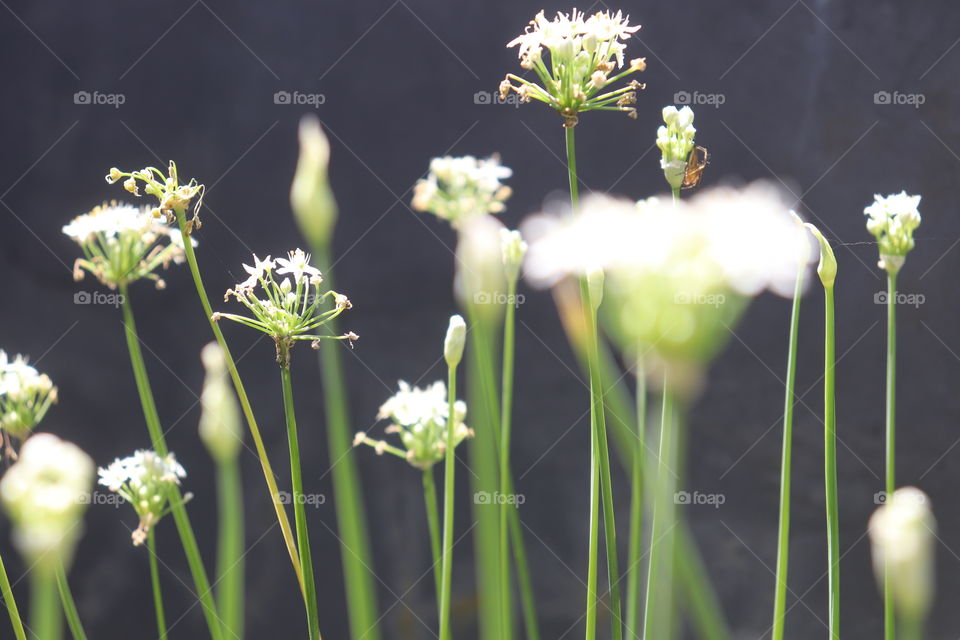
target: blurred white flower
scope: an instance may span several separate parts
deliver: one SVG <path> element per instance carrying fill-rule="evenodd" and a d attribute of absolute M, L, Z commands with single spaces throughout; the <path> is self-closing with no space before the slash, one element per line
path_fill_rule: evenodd
<path fill-rule="evenodd" d="M 98 468 L 99 483 L 122 497 L 133 506 L 140 519 L 139 525 L 132 535 L 133 545 L 140 545 L 144 543 L 150 530 L 167 511 L 169 492 L 171 485 L 179 485 L 180 479 L 185 477 L 186 473 L 182 466 L 177 462 L 173 453 L 162 456 L 151 450 L 138 450 L 131 456 L 116 460 L 107 467 Z"/>
<path fill-rule="evenodd" d="M 501 213 L 505 208 L 504 202 L 511 196 L 511 189 L 501 182 L 512 176 L 512 170 L 500 164 L 498 155 L 482 160 L 471 156 L 432 158 L 428 176 L 415 184 L 412 205 L 414 209 L 431 213 L 457 226 L 465 219 L 479 215 Z"/>
<path fill-rule="evenodd" d="M 219 462 L 235 458 L 239 453 L 243 440 L 243 427 L 241 423 L 240 409 L 229 378 L 226 361 L 222 349 L 215 341 L 205 346 L 200 354 L 206 372 L 201 397 L 201 414 L 199 428 L 200 437 L 213 457 Z"/>
<path fill-rule="evenodd" d="M 0 429 L 3 433 L 5 457 L 15 459 L 16 455 L 12 446 L 11 437 L 23 441 L 42 419 L 51 405 L 57 401 L 58 390 L 46 374 L 41 374 L 32 366 L 28 364 L 25 356 L 19 354 L 11 360 L 5 351 L 0 350 Z"/>
<path fill-rule="evenodd" d="M 867 218 L 867 230 L 877 238 L 880 257 L 879 266 L 893 273 L 897 272 L 902 267 L 906 254 L 916 246 L 912 235 L 922 222 L 918 207 L 922 196 L 916 195 L 908 195 L 904 190 L 899 193 L 883 197 L 878 194 L 874 196 L 875 201 L 863 210 Z"/>

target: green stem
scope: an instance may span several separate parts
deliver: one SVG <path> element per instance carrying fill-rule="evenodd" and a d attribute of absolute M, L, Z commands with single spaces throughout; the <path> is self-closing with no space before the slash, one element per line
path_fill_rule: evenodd
<path fill-rule="evenodd" d="M 292 390 L 290 366 L 280 366 L 285 418 L 289 445 L 291 476 L 292 500 L 294 508 L 297 545 L 300 564 L 304 572 L 306 595 L 306 613 L 310 640 L 319 640 L 320 636 L 317 603 L 311 550 L 306 517 L 298 437 Z"/>
<path fill-rule="evenodd" d="M 221 640 L 222 632 L 209 581 L 200 554 L 195 535 L 185 508 L 185 503 L 178 487 L 174 486 L 170 490 L 170 507 L 197 591 L 197 595 L 212 638 L 216 640 Z M 121 284 L 122 308 L 126 339 L 134 375 L 153 449 L 161 456 L 167 455 L 168 449 L 162 429 L 140 345 L 127 286 Z"/>
<path fill-rule="evenodd" d="M 330 459 L 337 462 L 332 465 L 331 475 L 341 548 L 341 560 L 347 597 L 347 606 L 352 637 L 367 640 L 380 640 L 380 615 L 377 605 L 372 558 L 362 488 L 352 440 L 352 425 L 348 412 L 346 386 L 344 382 L 341 349 L 331 345 L 319 351 L 325 409 L 327 442 Z M 330 288 L 334 287 L 331 269 L 331 250 L 329 245 L 315 247 L 315 260 Z M 327 325 L 332 335 L 337 333 L 336 321 L 332 321 Z"/>
<path fill-rule="evenodd" d="M 525 626 L 526 640 L 540 640 L 540 635 L 535 602 L 521 526 L 518 509 L 513 509 L 508 513 L 514 560 L 517 571 L 517 575 Z M 510 494 L 514 493 L 513 485 L 511 478 Z"/>
<path fill-rule="evenodd" d="M 799 316 L 805 266 L 798 268 L 791 314 L 784 407 L 779 524 L 776 577 L 772 640 L 783 640 L 785 623 L 789 552 L 792 448 L 792 433 L 795 397 L 796 364 L 799 326 Z"/>
<path fill-rule="evenodd" d="M 437 502 L 438 498 L 432 468 L 423 470 L 423 488 L 425 505 L 431 545 L 432 571 L 434 577 L 436 597 L 439 617 L 441 608 L 441 576 L 442 572 L 441 557 L 441 537 L 439 515 Z"/>
<path fill-rule="evenodd" d="M 680 198 L 681 189 L 678 187 L 676 188 L 672 188 L 672 201 L 675 206 L 678 202 L 679 202 Z"/>
<path fill-rule="evenodd" d="M 168 636 L 160 581 L 154 529 L 150 528 L 148 532 L 148 548 L 150 575 L 158 635 L 159 640 L 165 640 Z"/>
<path fill-rule="evenodd" d="M 829 555 L 828 581 L 830 602 L 829 615 L 830 638 L 838 640 L 840 636 L 839 627 L 840 586 L 839 581 L 839 519 L 837 481 L 836 450 L 835 366 L 835 321 L 834 290 L 833 286 L 825 287 L 824 410 L 825 438 L 825 469 L 827 536 Z"/>
<path fill-rule="evenodd" d="M 599 466 L 597 438 L 597 429 L 591 428 L 590 484 L 589 524 L 587 589 L 587 597 L 585 623 L 586 624 L 585 635 L 586 640 L 594 640 L 596 636 L 597 605 L 599 600 L 597 586 L 598 562 L 600 489 Z"/>
<path fill-rule="evenodd" d="M 269 459 L 247 395 L 234 360 L 219 326 L 212 318 L 212 310 L 199 269 L 195 253 L 187 227 L 186 215 L 184 209 L 176 209 L 175 212 L 183 243 L 188 264 L 202 308 L 217 342 L 221 348 L 256 449 L 285 543 L 302 595 L 306 598 L 305 584 L 290 524 L 281 499 L 272 467 Z"/>
<path fill-rule="evenodd" d="M 897 273 L 888 271 L 887 315 L 886 412 L 885 438 L 886 454 L 886 477 L 885 488 L 887 499 L 891 498 L 896 489 L 895 470 L 896 369 L 896 311 Z M 884 640 L 894 640 L 896 633 L 896 627 L 890 579 L 885 568 L 883 583 L 884 613 Z"/>
<path fill-rule="evenodd" d="M 5 567 L 0 557 L 0 593 L 6 606 L 16 638 L 16 640 L 26 640 L 26 634 L 24 628 Z"/>
<path fill-rule="evenodd" d="M 499 466 L 500 470 L 500 491 L 502 497 L 509 496 L 512 492 L 510 460 L 510 449 L 515 343 L 515 322 L 516 306 L 514 302 L 516 295 L 517 283 L 515 278 L 509 278 L 508 283 L 508 292 L 504 323 L 502 369 Z M 503 499 L 499 505 L 500 513 L 499 527 L 500 557 L 500 637 L 504 640 L 510 640 L 513 635 L 513 629 L 506 615 L 511 603 L 511 590 L 509 544 L 509 511 L 515 510 L 508 500 Z"/>
<path fill-rule="evenodd" d="M 56 578 L 62 607 L 70 630 L 74 640 L 86 640 L 87 638 L 72 594 L 68 582 L 64 566 L 61 562 L 57 568 Z"/>
<path fill-rule="evenodd" d="M 646 438 L 646 405 L 647 393 L 642 359 L 638 356 L 635 366 L 636 380 L 636 443 L 633 449 L 631 476 L 630 532 L 628 554 L 627 585 L 627 601 L 625 615 L 625 634 L 627 638 L 636 638 L 638 634 L 638 617 L 640 594 L 640 569 L 643 532 L 643 493 L 644 489 L 643 476 L 644 443 Z"/>
<path fill-rule="evenodd" d="M 451 640 L 450 605 L 451 599 L 452 557 L 454 513 L 455 467 L 455 422 L 456 380 L 456 365 L 448 366 L 448 407 L 447 436 L 445 454 L 442 566 L 440 601 L 440 640 Z"/>
<path fill-rule="evenodd" d="M 58 600 L 55 571 L 45 567 L 41 567 L 31 572 L 30 627 L 32 640 L 61 640 L 62 634 L 63 620 Z"/>
<path fill-rule="evenodd" d="M 725 622 L 722 608 L 709 581 L 707 571 L 692 535 L 686 523 L 680 521 L 678 525 L 675 559 L 678 587 L 682 588 L 683 603 L 690 615 L 691 621 L 697 632 L 697 637 L 707 640 L 729 640 L 730 634 Z"/>
<path fill-rule="evenodd" d="M 901 624 L 900 633 L 902 640 L 922 640 L 923 636 L 923 627 L 924 619 L 922 615 L 912 615 L 905 618 Z"/>
<path fill-rule="evenodd" d="M 239 461 L 236 455 L 228 458 L 217 461 L 217 484 L 219 513 L 217 567 L 217 599 L 220 613 L 227 636 L 235 640 L 242 640 L 244 633 L 244 579 L 245 573 L 244 550 L 244 523 L 243 492 Z"/>

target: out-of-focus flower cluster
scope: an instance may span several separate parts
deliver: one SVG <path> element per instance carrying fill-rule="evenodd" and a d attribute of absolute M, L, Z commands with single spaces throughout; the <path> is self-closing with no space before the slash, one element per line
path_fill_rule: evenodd
<path fill-rule="evenodd" d="M 39 373 L 33 366 L 28 364 L 25 356 L 18 355 L 10 359 L 4 350 L 0 350 L 0 428 L 4 433 L 4 445 L 7 458 L 16 458 L 10 438 L 24 440 L 42 419 L 51 405 L 57 401 L 58 392 L 48 375 Z"/>
<path fill-rule="evenodd" d="M 484 214 L 496 214 L 505 210 L 505 202 L 511 195 L 511 188 L 501 182 L 512 176 L 512 169 L 500 164 L 499 157 L 495 155 L 489 158 L 481 159 L 470 156 L 432 158 L 428 176 L 415 184 L 412 202 L 413 209 L 430 213 L 449 221 L 455 226 L 467 218 Z"/>

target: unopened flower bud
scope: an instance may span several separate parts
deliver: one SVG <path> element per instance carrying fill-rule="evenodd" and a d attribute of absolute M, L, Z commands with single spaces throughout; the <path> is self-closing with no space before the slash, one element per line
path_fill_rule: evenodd
<path fill-rule="evenodd" d="M 464 319 L 459 314 L 451 316 L 444 343 L 444 357 L 449 367 L 455 367 L 460 363 L 464 349 L 466 334 L 466 325 Z"/>
<path fill-rule="evenodd" d="M 820 260 L 818 266 L 817 271 L 822 283 L 825 288 L 832 288 L 836 279 L 837 271 L 837 264 L 834 253 L 829 243 L 817 227 L 809 223 L 805 223 L 806 228 L 815 236 L 820 245 Z"/>
<path fill-rule="evenodd" d="M 291 203 L 297 223 L 301 231 L 313 247 L 321 247 L 329 244 L 337 216 L 337 206 L 329 183 L 328 172 L 330 149 L 328 141 L 316 117 L 306 116 L 301 120 L 299 130 L 300 154 L 291 189 Z"/>
<path fill-rule="evenodd" d="M 243 434 L 238 405 L 229 380 L 226 362 L 222 349 L 215 343 L 211 343 L 202 348 L 201 357 L 206 373 L 201 398 L 202 409 L 199 428 L 200 437 L 213 458 L 220 463 L 236 457 L 242 444 Z"/>

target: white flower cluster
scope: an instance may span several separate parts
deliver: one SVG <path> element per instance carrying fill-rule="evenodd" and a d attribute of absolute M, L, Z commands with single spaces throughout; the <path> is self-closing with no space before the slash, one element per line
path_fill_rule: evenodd
<path fill-rule="evenodd" d="M 902 267 L 906 254 L 916 246 L 912 235 L 922 222 L 918 207 L 922 196 L 916 195 L 908 195 L 904 190 L 899 193 L 883 197 L 877 194 L 873 203 L 865 208 L 864 212 L 867 217 L 867 229 L 878 241 L 880 257 L 879 267 L 895 273 Z"/>
<path fill-rule="evenodd" d="M 35 562 L 47 569 L 55 568 L 60 561 L 67 563 L 80 533 L 81 516 L 87 503 L 93 479 L 94 463 L 81 449 L 50 434 L 40 433 L 28 438 L 21 450 L 19 460 L 13 464 L 0 481 L 0 497 L 14 528 L 14 541 L 18 548 L 31 562 Z"/>
<path fill-rule="evenodd" d="M 0 350 L 0 428 L 4 433 L 4 443 L 7 457 L 16 458 L 9 437 L 24 439 L 43 417 L 49 408 L 57 399 L 57 389 L 46 374 L 40 374 L 34 367 L 29 365 L 25 356 L 19 354 L 11 360 L 4 350 Z"/>
<path fill-rule="evenodd" d="M 289 366 L 290 350 L 296 340 L 311 340 L 315 349 L 321 339 L 338 339 L 357 340 L 357 335 L 350 333 L 340 336 L 317 335 L 316 331 L 352 306 L 347 297 L 334 291 L 321 292 L 322 277 L 319 270 L 310 265 L 310 255 L 299 249 L 288 252 L 288 258 L 271 259 L 269 255 L 262 261 L 254 254 L 254 266 L 242 265 L 249 277 L 225 293 L 225 302 L 232 295 L 252 312 L 253 317 L 218 312 L 212 315 L 214 320 L 225 318 L 264 332 L 274 338 L 277 348 L 277 360 L 280 366 Z M 334 299 L 334 308 L 320 312 L 320 305 L 328 298 Z M 262 294 L 265 298 L 258 297 L 257 286 Z M 288 276 L 278 281 L 276 276 Z"/>
<path fill-rule="evenodd" d="M 412 465 L 425 470 L 443 459 L 446 450 L 447 424 L 449 409 L 446 385 L 440 380 L 425 388 L 412 387 L 404 381 L 399 381 L 399 391 L 382 405 L 378 414 L 378 419 L 390 419 L 393 423 L 386 429 L 386 433 L 399 433 L 405 452 L 382 441 L 371 440 L 364 432 L 357 433 L 355 445 L 364 443 L 374 447 L 378 453 L 389 452 L 404 458 Z M 468 437 L 472 437 L 473 433 L 463 422 L 466 414 L 466 404 L 458 399 L 454 406 L 455 429 L 454 434 L 455 446 Z"/>
<path fill-rule="evenodd" d="M 158 288 L 163 288 L 164 282 L 153 272 L 159 267 L 167 268 L 170 263 L 181 264 L 184 260 L 184 248 L 180 232 L 157 219 L 145 208 L 113 202 L 95 208 L 87 214 L 80 215 L 63 227 L 63 233 L 75 241 L 83 250 L 84 258 L 76 260 L 73 277 L 79 281 L 87 270 L 105 285 L 113 289 L 143 278 L 154 280 Z"/>
<path fill-rule="evenodd" d="M 178 484 L 186 475 L 184 468 L 178 463 L 172 453 L 162 456 L 151 450 L 138 450 L 131 456 L 116 460 L 107 467 L 98 469 L 99 484 L 118 494 L 133 506 L 140 519 L 139 525 L 132 535 L 134 545 L 140 545 L 144 543 L 150 530 L 167 511 L 170 487 Z"/>
<path fill-rule="evenodd" d="M 631 25 L 622 13 L 598 12 L 585 19 L 583 13 L 574 9 L 570 14 L 558 13 L 554 20 L 548 20 L 543 11 L 537 14 L 524 33 L 508 43 L 508 47 L 517 46 L 521 67 L 534 70 L 541 81 L 539 85 L 509 73 L 500 86 L 501 97 L 505 97 L 511 91 L 516 91 L 525 102 L 533 99 L 546 103 L 558 110 L 565 119 L 565 126 L 575 126 L 579 112 L 597 109 L 624 111 L 635 118 L 635 111 L 631 106 L 636 100 L 635 90 L 644 86 L 634 81 L 625 87 L 605 93 L 600 91 L 628 74 L 645 69 L 645 59 L 632 59 L 629 68 L 622 72 L 611 76 L 612 72 L 624 66 L 626 46 L 623 42 L 639 29 L 640 25 Z M 550 51 L 550 68 L 543 61 L 544 47 Z"/>
<path fill-rule="evenodd" d="M 489 158 L 482 159 L 471 156 L 455 157 L 446 156 L 431 159 L 429 175 L 415 184 L 412 205 L 414 209 L 431 213 L 456 225 L 465 219 L 478 215 L 502 212 L 505 208 L 504 202 L 511 196 L 511 188 L 501 183 L 512 175 L 512 169 L 500 164 L 499 157 L 495 155 Z"/>
<path fill-rule="evenodd" d="M 689 106 L 684 106 L 679 110 L 674 106 L 668 106 L 663 109 L 662 115 L 666 126 L 658 127 L 656 144 L 662 152 L 661 166 L 667 181 L 673 189 L 679 189 L 683 183 L 689 155 L 693 148 L 696 130 L 693 126 L 694 112 Z"/>

